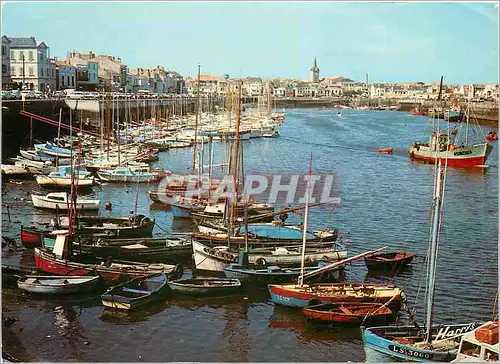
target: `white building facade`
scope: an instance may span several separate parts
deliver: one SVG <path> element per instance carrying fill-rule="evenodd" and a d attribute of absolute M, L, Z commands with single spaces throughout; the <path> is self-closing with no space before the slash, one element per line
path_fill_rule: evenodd
<path fill-rule="evenodd" d="M 7 37 L 10 41 L 10 71 L 12 80 L 14 87 L 45 92 L 54 90 L 56 84 L 55 65 L 50 61 L 49 49 L 44 42 L 37 43 L 35 37 L 25 38 L 11 38 Z"/>

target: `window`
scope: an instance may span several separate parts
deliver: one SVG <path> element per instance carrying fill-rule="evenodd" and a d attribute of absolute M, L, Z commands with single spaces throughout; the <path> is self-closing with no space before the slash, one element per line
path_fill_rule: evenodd
<path fill-rule="evenodd" d="M 61 86 L 64 87 L 64 75 L 62 75 L 61 78 Z"/>
<path fill-rule="evenodd" d="M 75 82 L 73 81 L 75 81 L 74 78 L 76 77 L 72 76 L 72 86 L 75 86 Z"/>
<path fill-rule="evenodd" d="M 19 75 L 20 75 L 24 76 L 24 72 L 22 67 L 20 67 L 19 70 Z"/>
<path fill-rule="evenodd" d="M 24 51 L 19 51 L 20 57 L 20 59 L 23 59 L 24 57 Z"/>
<path fill-rule="evenodd" d="M 34 76 L 34 71 L 33 67 L 29 67 L 29 76 Z"/>
<path fill-rule="evenodd" d="M 6 46 L 3 46 L 2 44 L 2 56 L 7 56 L 7 55 L 6 52 L 7 54 Z"/>
<path fill-rule="evenodd" d="M 68 74 L 67 77 L 67 86 L 70 86 L 70 79 Z"/>
<path fill-rule="evenodd" d="M 2 64 L 2 74 L 7 74 L 7 66 L 4 64 Z"/>
<path fill-rule="evenodd" d="M 43 68 L 41 68 L 40 70 L 40 74 L 43 78 Z"/>
<path fill-rule="evenodd" d="M 50 75 L 50 71 L 48 67 L 47 69 L 47 73 L 46 74 L 48 78 Z"/>
<path fill-rule="evenodd" d="M 31 60 L 35 59 L 33 57 L 33 51 L 29 51 L 29 59 Z"/>
<path fill-rule="evenodd" d="M 10 72 L 12 76 L 15 76 L 15 68 L 13 67 L 11 67 Z"/>
<path fill-rule="evenodd" d="M 44 53 L 41 52 L 40 55 L 40 59 L 43 60 L 44 58 Z"/>
<path fill-rule="evenodd" d="M 13 51 L 10 51 L 10 57 L 13 61 L 15 58 L 15 51 L 11 50 Z"/>

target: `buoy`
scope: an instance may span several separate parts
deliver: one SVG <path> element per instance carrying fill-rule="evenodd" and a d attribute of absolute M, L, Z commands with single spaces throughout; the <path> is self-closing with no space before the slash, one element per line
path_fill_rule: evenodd
<path fill-rule="evenodd" d="M 381 148 L 377 150 L 380 153 L 388 154 L 392 154 L 393 150 L 392 148 Z"/>
<path fill-rule="evenodd" d="M 109 201 L 108 200 L 105 204 L 105 208 L 107 211 L 111 211 L 112 209 L 112 203 Z"/>

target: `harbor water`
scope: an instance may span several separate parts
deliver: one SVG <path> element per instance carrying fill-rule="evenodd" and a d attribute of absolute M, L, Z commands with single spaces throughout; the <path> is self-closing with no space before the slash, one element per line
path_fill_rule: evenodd
<path fill-rule="evenodd" d="M 105 310 L 98 295 L 45 299 L 27 295 L 15 288 L 2 285 L 3 317 L 13 321 L 3 327 L 3 350 L 15 358 L 34 361 L 109 361 L 120 362 L 149 361 L 284 361 L 359 362 L 365 360 L 360 327 L 337 327 L 309 324 L 299 310 L 274 306 L 265 287 L 252 287 L 235 296 L 198 299 L 171 297 L 133 313 L 122 313 Z M 340 198 L 340 204 L 310 208 L 308 225 L 312 228 L 340 228 L 349 256 L 387 245 L 390 250 L 406 250 L 417 254 L 412 266 L 394 277 L 373 276 L 369 274 L 362 259 L 346 267 L 347 281 L 393 283 L 405 290 L 410 307 L 416 307 L 417 319 L 423 320 L 426 254 L 428 246 L 433 185 L 434 166 L 410 161 L 406 149 L 415 141 L 426 141 L 432 129 L 432 120 L 394 111 L 344 110 L 340 114 L 330 109 L 289 109 L 280 131 L 281 137 L 243 141 L 246 174 L 281 175 L 306 174 L 309 168 L 309 157 L 312 152 L 313 172 L 334 175 L 333 195 Z M 439 323 L 459 323 L 491 319 L 494 299 L 498 289 L 498 152 L 496 144 L 485 168 L 470 170 L 447 168 L 444 213 L 440 239 L 435 304 L 435 321 Z M 102 199 L 100 215 L 123 216 L 135 211 L 154 217 L 156 221 L 154 236 L 161 236 L 171 232 L 189 232 L 196 228 L 189 221 L 175 220 L 167 209 L 151 204 L 146 191 L 155 189 L 155 185 L 102 184 L 85 196 Z M 21 224 L 30 226 L 46 222 L 53 215 L 32 208 L 29 192 L 40 189 L 34 181 L 2 181 L 2 235 L 18 238 Z M 186 174 L 191 166 L 192 148 L 163 151 L 155 166 Z M 30 261 L 29 250 L 18 252 L 3 252 L 3 262 Z M 393 155 L 376 153 L 378 148 L 393 148 Z M 104 201 L 114 204 L 111 212 L 104 212 Z M 477 126 L 470 136 L 482 137 Z M 290 220 L 300 222 L 301 216 L 291 215 Z"/>

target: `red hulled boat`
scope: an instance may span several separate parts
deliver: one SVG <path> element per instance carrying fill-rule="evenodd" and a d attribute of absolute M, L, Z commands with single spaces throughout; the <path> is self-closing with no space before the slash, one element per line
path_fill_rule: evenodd
<path fill-rule="evenodd" d="M 35 248 L 34 255 L 35 265 L 38 270 L 48 273 L 58 275 L 62 275 L 81 276 L 94 274 L 102 276 L 107 281 L 119 280 L 121 276 L 125 276 L 129 279 L 139 277 L 143 277 L 148 275 L 162 272 L 168 274 L 180 268 L 176 266 L 159 263 L 151 264 L 134 262 L 106 261 L 95 261 L 92 263 L 83 262 L 84 255 L 80 255 L 73 256 L 71 252 L 72 244 L 69 235 L 66 234 L 57 236 L 53 252 L 44 248 Z"/>
<path fill-rule="evenodd" d="M 315 305 L 304 307 L 301 312 L 309 319 L 324 322 L 344 324 L 359 324 L 364 321 L 387 320 L 393 313 L 386 305 L 379 303 L 354 303 L 350 302 L 342 303 L 332 303 Z"/>

